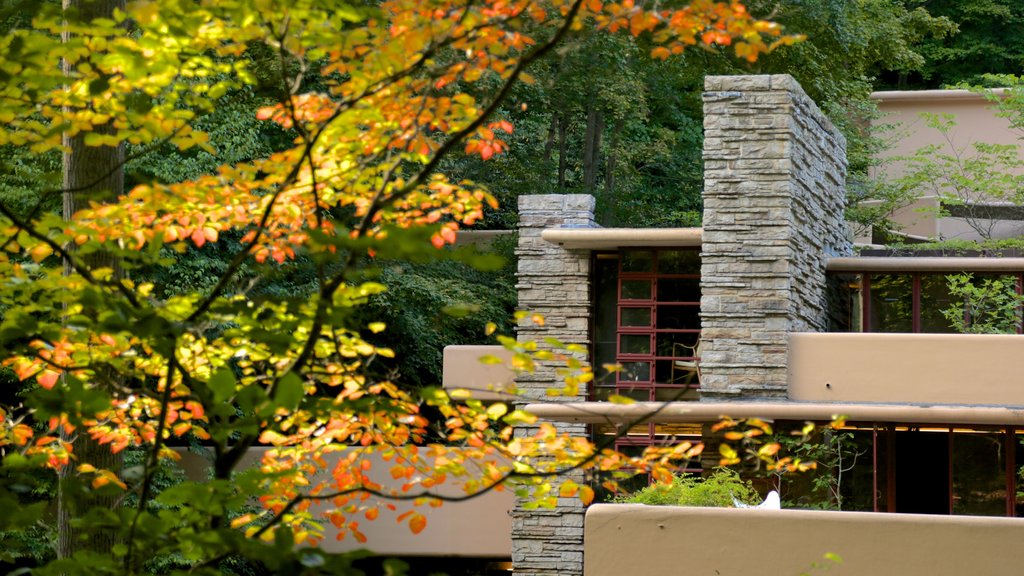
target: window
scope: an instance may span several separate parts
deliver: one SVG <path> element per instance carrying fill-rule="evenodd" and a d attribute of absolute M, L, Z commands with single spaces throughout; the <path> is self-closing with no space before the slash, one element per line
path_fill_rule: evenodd
<path fill-rule="evenodd" d="M 1022 470 L 1017 467 L 1024 457 L 1024 435 L 1011 428 L 879 423 L 859 425 L 851 423 L 838 430 L 824 429 L 831 443 L 818 436 L 806 444 L 796 444 L 790 453 L 817 463 L 817 469 L 801 474 L 785 474 L 773 479 L 772 488 L 778 489 L 787 506 L 809 508 L 834 508 L 841 499 L 841 509 L 849 510 L 946 515 L 1024 516 L 1024 494 L 1018 493 Z M 781 433 L 802 426 L 779 421 L 776 426 Z"/>
<path fill-rule="evenodd" d="M 595 381 L 591 388 L 591 399 L 607 400 L 612 393 L 641 401 L 697 400 L 699 379 L 695 369 L 696 351 L 700 337 L 700 257 L 698 248 L 673 250 L 651 249 L 628 249 L 613 253 L 597 253 L 594 257 L 594 318 L 592 334 Z M 617 447 L 638 449 L 658 442 L 700 436 L 700 428 L 644 424 L 630 430 L 616 442 Z M 601 367 L 607 364 L 619 364 L 622 370 L 609 374 Z M 597 429 L 597 435 L 614 433 L 613 429 Z"/>
<path fill-rule="evenodd" d="M 994 516 L 1020 516 L 1024 511 L 1018 503 L 1017 488 L 1019 482 L 1017 464 L 1022 456 L 1021 436 L 1013 429 L 922 426 L 881 425 L 874 427 L 875 511 Z"/>
<path fill-rule="evenodd" d="M 964 323 L 970 324 L 973 315 L 978 316 L 986 312 L 953 295 L 950 290 L 950 281 L 947 273 L 888 274 L 876 273 L 864 273 L 861 280 L 863 324 L 867 332 L 946 333 L 958 332 L 957 328 L 946 315 L 950 311 L 958 311 L 964 316 Z M 999 275 L 973 274 L 973 285 L 980 286 L 987 281 L 995 281 L 1005 286 L 1008 291 L 1020 293 L 1024 283 L 1020 273 Z M 1018 313 L 1016 318 L 1009 319 L 1009 331 L 1021 332 L 1021 319 Z"/>

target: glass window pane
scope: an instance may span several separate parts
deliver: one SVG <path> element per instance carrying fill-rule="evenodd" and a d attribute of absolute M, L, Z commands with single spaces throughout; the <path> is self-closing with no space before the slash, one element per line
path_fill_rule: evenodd
<path fill-rule="evenodd" d="M 871 304 L 870 330 L 874 332 L 912 332 L 912 277 L 908 275 L 873 275 L 870 278 Z"/>
<path fill-rule="evenodd" d="M 622 272 L 653 272 L 653 253 L 650 251 L 623 251 L 621 257 Z"/>
<path fill-rule="evenodd" d="M 695 378 L 690 385 L 670 386 L 660 386 L 655 388 L 654 400 L 658 402 L 678 402 L 699 400 L 699 392 L 696 386 L 697 382 Z"/>
<path fill-rule="evenodd" d="M 627 387 L 621 386 L 616 389 L 615 394 L 626 397 L 639 402 L 643 402 L 650 401 L 653 388 L 649 387 Z"/>
<path fill-rule="evenodd" d="M 637 335 L 625 334 L 620 336 L 620 354 L 651 354 L 651 337 L 647 334 Z"/>
<path fill-rule="evenodd" d="M 1012 276 L 969 275 L 959 277 L 953 276 L 949 278 L 951 289 L 958 297 L 965 312 L 966 324 L 961 327 L 963 331 L 974 333 L 1016 333 L 1020 323 L 1019 301 L 1016 290 L 1016 278 Z M 960 286 L 958 291 L 953 286 Z"/>
<path fill-rule="evenodd" d="M 958 299 L 951 296 L 947 276 L 943 275 L 922 275 L 920 280 L 921 288 L 921 332 L 930 333 L 947 333 L 956 331 L 947 315 L 953 314 L 963 317 L 963 305 Z"/>
<path fill-rule="evenodd" d="M 694 352 L 691 347 L 696 347 L 699 339 L 699 334 L 695 333 L 688 333 L 671 332 L 656 334 L 656 355 L 660 357 L 668 357 L 691 358 Z"/>
<path fill-rule="evenodd" d="M 657 297 L 658 302 L 699 302 L 701 297 L 700 282 L 699 278 L 661 278 L 658 280 Z"/>
<path fill-rule="evenodd" d="M 657 310 L 656 319 L 656 328 L 661 329 L 700 329 L 701 325 L 700 316 L 700 309 L 699 305 L 690 305 L 686 306 L 678 305 L 659 305 Z"/>
<path fill-rule="evenodd" d="M 649 362 L 622 362 L 622 369 L 618 375 L 619 382 L 649 382 L 651 374 L 651 367 Z"/>
<path fill-rule="evenodd" d="M 643 308 L 621 308 L 620 326 L 629 327 L 651 327 L 652 310 L 648 307 Z"/>
<path fill-rule="evenodd" d="M 594 365 L 598 367 L 604 364 L 612 364 L 616 362 L 616 339 L 617 333 L 616 316 L 617 312 L 618 258 L 606 258 L 610 255 L 599 255 L 595 261 L 593 270 L 594 288 L 596 295 L 594 307 Z"/>
<path fill-rule="evenodd" d="M 1013 445 L 1010 449 L 1014 451 L 1014 456 L 1017 467 L 1015 471 L 1015 476 L 1016 488 L 1014 496 L 1014 515 L 1017 517 L 1024 517 L 1024 431 L 1017 430 L 1014 435 L 1014 441 Z"/>
<path fill-rule="evenodd" d="M 1003 458 L 1003 434 L 999 432 L 955 433 L 953 437 L 953 513 L 988 516 L 1006 516 L 1006 481 L 1005 462 Z"/>
<path fill-rule="evenodd" d="M 651 284 L 651 280 L 621 280 L 621 291 L 622 299 L 627 300 L 650 300 L 652 295 Z"/>
<path fill-rule="evenodd" d="M 701 263 L 699 250 L 679 250 L 677 251 L 660 251 L 658 254 L 658 274 L 700 274 Z"/>

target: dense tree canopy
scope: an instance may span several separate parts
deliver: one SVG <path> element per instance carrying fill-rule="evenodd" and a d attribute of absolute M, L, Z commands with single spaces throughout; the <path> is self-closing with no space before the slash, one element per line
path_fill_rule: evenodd
<path fill-rule="evenodd" d="M 923 65 L 909 69 L 896 69 L 882 76 L 881 87 L 891 89 L 920 89 L 950 87 L 962 84 L 984 84 L 986 74 L 1018 74 L 1024 64 L 1024 6 L 1014 0 L 930 0 L 906 3 L 910 5 L 919 5 L 933 15 L 947 18 L 957 26 L 957 33 L 936 37 L 922 37 L 914 47 L 923 58 Z"/>

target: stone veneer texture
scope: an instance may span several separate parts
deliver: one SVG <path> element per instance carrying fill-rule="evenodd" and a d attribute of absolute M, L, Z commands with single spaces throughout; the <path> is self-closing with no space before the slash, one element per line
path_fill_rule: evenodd
<path fill-rule="evenodd" d="M 563 227 L 596 227 L 592 216 L 596 200 L 590 195 L 545 194 L 519 197 L 519 228 L 517 285 L 519 309 L 542 314 L 546 318 L 544 327 L 526 323 L 517 329 L 520 341 L 532 340 L 545 347 L 542 338 L 553 337 L 567 344 L 588 345 L 591 309 L 589 252 L 567 250 L 543 240 L 540 233 L 546 228 Z M 516 575 L 583 575 L 583 521 L 585 509 L 577 498 L 559 498 L 557 508 L 525 510 L 519 500 L 513 510 L 512 555 L 514 571 Z M 541 362 L 534 373 L 517 377 L 517 384 L 523 394 L 523 401 L 582 401 L 586 399 L 585 389 L 576 397 L 546 397 L 546 389 L 562 387 L 555 374 L 556 363 Z M 587 426 L 580 424 L 555 423 L 558 429 L 576 436 L 587 435 Z M 535 427 L 523 427 L 517 430 L 518 435 L 531 435 Z M 583 483 L 583 473 L 575 471 L 568 476 Z"/>
<path fill-rule="evenodd" d="M 846 169 L 845 139 L 789 75 L 707 77 L 704 84 L 704 200 L 701 307 L 703 348 L 702 398 L 712 399 L 784 397 L 786 392 L 788 332 L 824 331 L 828 322 L 825 259 L 851 253 L 852 247 L 843 218 Z"/>

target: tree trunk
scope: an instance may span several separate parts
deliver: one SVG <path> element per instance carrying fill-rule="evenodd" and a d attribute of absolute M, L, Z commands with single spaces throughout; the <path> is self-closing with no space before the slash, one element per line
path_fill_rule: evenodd
<path fill-rule="evenodd" d="M 559 131 L 559 119 L 557 114 L 553 113 L 551 117 L 544 148 L 544 155 L 543 155 L 545 167 L 550 166 L 552 152 L 554 147 L 556 133 Z"/>
<path fill-rule="evenodd" d="M 66 148 L 63 158 L 63 217 L 69 221 L 79 207 L 91 201 L 108 201 L 123 193 L 124 183 L 123 166 L 125 154 L 123 144 L 116 146 L 86 147 L 84 141 L 84 132 L 72 137 L 65 136 L 63 142 Z M 58 487 L 58 531 L 57 552 L 58 558 L 68 558 L 79 550 L 88 550 L 100 553 L 109 553 L 118 539 L 114 531 L 94 531 L 84 534 L 72 527 L 70 520 L 93 507 L 116 509 L 119 499 L 112 496 L 99 497 L 74 490 L 69 476 L 72 466 L 67 466 L 62 473 Z M 73 438 L 73 450 L 77 461 L 90 463 L 97 468 L 120 472 L 123 458 L 112 453 L 109 446 L 101 446 L 81 430 Z M 85 22 L 102 17 L 111 18 L 115 8 L 124 10 L 125 0 L 64 0 L 64 8 L 68 16 Z M 88 256 L 84 261 L 90 268 L 111 267 L 117 276 L 121 273 L 114 255 L 100 252 Z M 111 125 L 94 127 L 95 132 L 111 135 L 116 131 Z M 69 263 L 65 263 L 66 273 L 70 273 Z M 68 10 L 78 11 L 73 16 Z M 71 73 L 65 65 L 65 73 Z"/>
<path fill-rule="evenodd" d="M 559 190 L 564 192 L 566 185 L 565 179 L 567 167 L 567 123 L 564 117 L 560 117 L 558 124 L 559 152 L 558 181 Z"/>
<path fill-rule="evenodd" d="M 584 138 L 583 169 L 584 192 L 594 195 L 596 186 L 601 137 L 603 128 L 603 118 L 592 101 L 588 107 L 586 128 Z"/>

